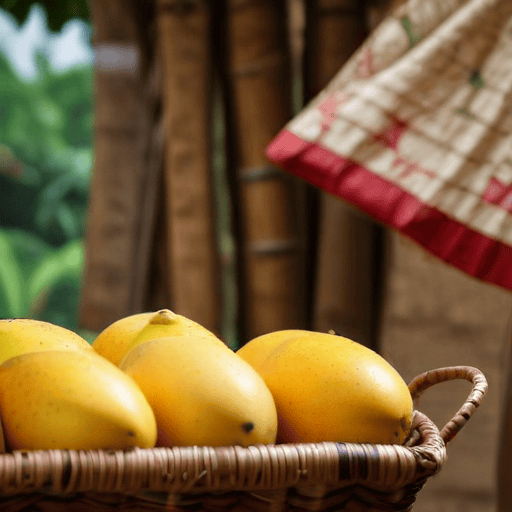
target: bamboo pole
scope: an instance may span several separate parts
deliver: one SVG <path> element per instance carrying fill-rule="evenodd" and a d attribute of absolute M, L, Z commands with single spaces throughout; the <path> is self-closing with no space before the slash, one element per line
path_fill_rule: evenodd
<path fill-rule="evenodd" d="M 165 189 L 164 176 L 162 175 L 158 183 L 159 191 L 156 197 L 156 205 L 154 205 L 156 212 L 151 243 L 151 258 L 146 289 L 145 306 L 145 311 L 157 311 L 163 309 L 169 309 L 173 310 L 174 306 L 170 290 L 171 276 L 169 265 L 169 256 L 168 251 L 167 236 L 155 236 L 155 233 L 167 233 L 168 228 L 167 209 L 167 205 L 165 199 Z M 163 167 L 164 163 L 163 158 L 159 164 Z"/>
<path fill-rule="evenodd" d="M 332 329 L 345 336 L 375 348 L 375 331 L 378 313 L 378 279 L 377 268 L 380 251 L 379 242 L 379 226 L 339 199 L 324 193 L 320 193 L 320 204 L 316 282 L 313 312 L 313 328 L 325 332 Z M 357 48 L 364 38 L 365 27 L 364 6 L 359 0 L 316 0 L 308 2 L 306 19 L 305 92 L 307 101 L 323 89 Z"/>
<path fill-rule="evenodd" d="M 212 79 L 211 60 L 211 2 L 204 0 L 157 0 L 158 42 L 162 58 L 164 89 L 163 96 L 166 146 L 165 161 L 166 218 L 167 230 L 154 235 L 167 238 L 170 275 L 169 289 L 175 311 L 194 320 L 218 334 L 220 330 L 220 298 L 218 278 L 219 263 L 215 238 L 215 220 L 211 170 L 211 86 Z"/>
<path fill-rule="evenodd" d="M 269 0 L 228 0 L 227 5 L 230 82 L 234 123 L 230 128 L 236 141 L 236 160 L 238 188 L 236 199 L 235 215 L 239 217 L 241 238 L 239 250 L 241 277 L 240 303 L 244 309 L 245 331 L 241 335 L 241 344 L 258 335 L 271 331 L 302 326 L 304 319 L 304 297 L 301 280 L 300 253 L 295 207 L 296 181 L 268 164 L 263 152 L 270 141 L 291 117 L 290 67 L 288 46 L 285 2 Z"/>
<path fill-rule="evenodd" d="M 153 136 L 158 114 L 158 95 L 156 82 L 147 78 L 155 76 L 148 27 L 152 25 L 153 9 L 146 4 L 143 9 L 138 0 L 125 1 L 113 0 L 108 2 L 93 0 L 91 6 L 94 31 L 95 67 L 95 161 L 88 213 L 88 220 L 84 283 L 79 314 L 81 326 L 93 330 L 100 330 L 113 321 L 144 308 L 150 252 L 149 241 L 152 232 L 156 187 L 159 172 L 158 139 Z"/>

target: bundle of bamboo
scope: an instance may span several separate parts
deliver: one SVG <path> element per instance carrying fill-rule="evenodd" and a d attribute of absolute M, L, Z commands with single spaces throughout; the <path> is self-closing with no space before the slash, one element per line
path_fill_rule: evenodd
<path fill-rule="evenodd" d="M 220 268 L 215 231 L 216 206 L 212 189 L 211 145 L 212 127 L 211 114 L 213 73 L 214 64 L 224 90 L 229 176 L 238 259 L 237 264 L 240 304 L 237 321 L 241 343 L 262 333 L 289 327 L 304 327 L 303 246 L 299 238 L 296 206 L 298 182 L 269 166 L 263 154 L 267 144 L 292 114 L 286 2 L 282 1 L 191 2 L 160 0 L 143 10 L 142 3 L 134 0 L 123 5 L 93 2 L 96 49 L 107 43 L 119 54 L 119 40 L 127 39 L 139 63 L 130 75 L 123 69 L 106 72 L 96 67 L 97 108 L 95 177 L 91 195 L 86 274 L 81 311 L 82 325 L 98 330 L 120 317 L 149 308 L 169 306 L 219 334 L 222 314 L 219 280 Z M 116 96 L 110 84 L 113 80 L 132 96 Z M 157 33 L 158 47 L 145 44 L 151 37 L 148 26 Z M 154 103 L 163 103 L 163 134 L 161 116 Z M 145 72 L 152 66 L 154 81 Z M 111 141 L 112 133 L 126 135 Z M 223 23 L 227 31 L 218 29 Z"/>
<path fill-rule="evenodd" d="M 292 115 L 293 83 L 303 83 L 303 103 L 320 91 L 363 40 L 369 19 L 373 25 L 391 5 L 381 3 L 367 7 L 354 0 L 264 0 L 220 2 L 173 0 L 115 2 L 92 1 L 96 52 L 96 149 L 95 173 L 91 196 L 85 279 L 81 310 L 81 325 L 97 331 L 119 318 L 138 311 L 170 307 L 220 334 L 227 301 L 222 295 L 221 284 L 226 268 L 220 263 L 216 225 L 219 209 L 212 186 L 212 98 L 221 97 L 226 130 L 226 161 L 232 228 L 236 246 L 237 300 L 236 325 L 239 345 L 264 332 L 293 327 L 325 331 L 333 329 L 375 348 L 378 320 L 383 230 L 351 208 L 270 166 L 263 153 L 267 144 Z M 296 34 L 293 67 L 287 35 L 292 24 Z M 298 64 L 302 45 L 305 49 L 303 65 Z M 114 55 L 115 65 L 107 65 L 108 55 Z M 301 38 L 301 25 L 305 21 L 305 37 Z"/>

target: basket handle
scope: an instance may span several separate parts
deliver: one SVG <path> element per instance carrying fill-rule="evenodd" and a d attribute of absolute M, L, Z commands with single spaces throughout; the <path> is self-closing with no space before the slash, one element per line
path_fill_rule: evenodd
<path fill-rule="evenodd" d="M 431 370 L 417 376 L 408 385 L 413 401 L 417 398 L 427 389 L 438 383 L 460 379 L 469 381 L 474 385 L 471 392 L 463 405 L 450 421 L 441 429 L 440 435 L 445 444 L 452 440 L 468 421 L 476 409 L 481 403 L 487 391 L 488 386 L 486 378 L 481 371 L 476 368 L 469 366 L 455 366 Z"/>

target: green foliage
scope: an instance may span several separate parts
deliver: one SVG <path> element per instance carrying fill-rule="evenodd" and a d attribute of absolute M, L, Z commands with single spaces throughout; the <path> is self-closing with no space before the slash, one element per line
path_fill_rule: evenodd
<path fill-rule="evenodd" d="M 61 247 L 50 252 L 36 267 L 31 274 L 27 283 L 28 295 L 32 305 L 31 315 L 46 320 L 51 321 L 60 325 L 67 322 L 67 318 L 76 312 L 78 305 L 83 257 L 83 246 L 81 240 L 71 240 Z M 59 319 L 55 321 L 55 310 L 59 311 Z M 59 297 L 66 297 L 66 301 L 61 303 Z"/>
<path fill-rule="evenodd" d="M 18 317 L 23 315 L 24 304 L 23 297 L 24 294 L 22 274 L 13 249 L 8 237 L 5 233 L 0 232 L 0 309 L 5 312 L 5 317 Z"/>
<path fill-rule="evenodd" d="M 23 316 L 41 319 L 76 330 L 84 250 L 83 244 L 86 211 L 92 162 L 92 66 L 73 68 L 64 72 L 54 72 L 44 55 L 37 56 L 38 78 L 31 82 L 22 82 L 14 72 L 8 60 L 0 52 L 0 318 Z"/>
<path fill-rule="evenodd" d="M 0 318 L 25 317 L 36 318 L 64 326 L 73 330 L 77 329 L 76 313 L 79 301 L 84 248 L 82 240 L 71 240 L 59 247 L 53 247 L 32 234 L 24 231 L 1 229 L 0 234 L 0 304 Z"/>
<path fill-rule="evenodd" d="M 88 21 L 90 17 L 87 0 L 41 0 L 37 2 L 25 0 L 0 0 L 0 7 L 12 13 L 21 25 L 25 21 L 33 4 L 37 3 L 44 6 L 45 10 L 48 14 L 48 24 L 51 31 L 60 31 L 64 23 L 72 18 L 78 18 L 84 21 Z"/>
<path fill-rule="evenodd" d="M 89 188 L 89 181 L 92 159 L 92 68 L 76 68 L 61 74 L 52 71 L 45 57 L 39 55 L 38 62 L 39 73 L 37 81 L 30 83 L 21 82 L 13 72 L 7 59 L 0 54 L 0 199 L 0 225 L 23 229 L 35 233 L 50 244 L 59 245 L 72 238 L 82 237 L 84 229 L 83 223 Z M 10 154 L 10 159 L 2 158 L 2 154 Z M 13 166 L 18 172 L 12 172 Z"/>

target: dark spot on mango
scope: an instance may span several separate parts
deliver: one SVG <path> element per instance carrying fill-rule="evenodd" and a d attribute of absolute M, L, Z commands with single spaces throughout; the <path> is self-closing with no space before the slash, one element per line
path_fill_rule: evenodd
<path fill-rule="evenodd" d="M 254 428 L 254 424 L 251 422 L 246 422 L 242 424 L 242 430 L 247 434 L 249 434 Z"/>
<path fill-rule="evenodd" d="M 129 430 L 128 432 L 127 430 L 127 435 L 130 437 L 135 437 L 135 433 L 133 431 Z"/>

